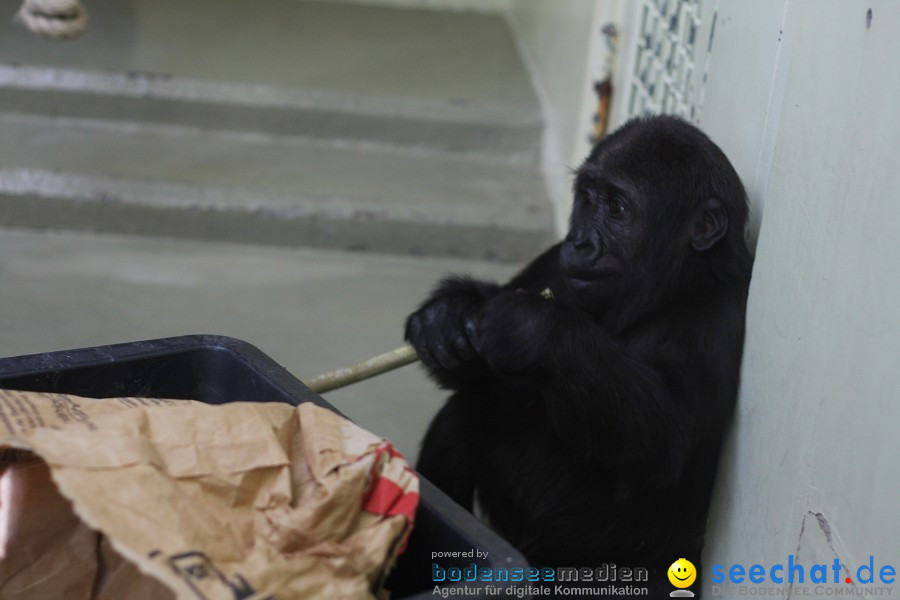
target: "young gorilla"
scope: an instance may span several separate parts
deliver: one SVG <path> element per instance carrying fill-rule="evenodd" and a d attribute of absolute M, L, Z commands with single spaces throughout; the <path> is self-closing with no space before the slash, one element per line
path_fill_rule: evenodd
<path fill-rule="evenodd" d="M 406 335 L 438 384 L 455 391 L 428 428 L 417 469 L 468 510 L 476 498 L 492 527 L 522 551 L 533 566 L 597 567 L 606 562 L 652 568 L 664 582 L 668 565 L 682 556 L 698 565 L 705 520 L 722 434 L 735 400 L 744 332 L 744 313 L 752 260 L 742 238 L 748 211 L 743 185 L 722 151 L 694 126 L 670 116 L 633 120 L 598 144 L 577 172 L 570 228 L 565 241 L 548 249 L 504 286 L 460 277 L 445 279 L 406 323 Z"/>

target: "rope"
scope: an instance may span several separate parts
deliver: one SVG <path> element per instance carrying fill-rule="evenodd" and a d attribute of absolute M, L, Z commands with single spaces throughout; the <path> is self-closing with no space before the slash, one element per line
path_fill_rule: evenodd
<path fill-rule="evenodd" d="M 22 6 L 14 18 L 32 33 L 55 39 L 63 39 L 77 36 L 84 32 L 87 26 L 88 18 L 85 10 L 78 0 L 23 0 Z"/>

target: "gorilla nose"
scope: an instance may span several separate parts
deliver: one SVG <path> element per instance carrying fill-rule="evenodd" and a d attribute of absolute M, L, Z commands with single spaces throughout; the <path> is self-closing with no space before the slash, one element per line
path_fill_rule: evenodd
<path fill-rule="evenodd" d="M 566 256 L 566 260 L 569 264 L 588 265 L 592 265 L 602 254 L 602 246 L 599 241 L 595 242 L 589 239 L 567 238 L 563 248 L 563 252 Z"/>

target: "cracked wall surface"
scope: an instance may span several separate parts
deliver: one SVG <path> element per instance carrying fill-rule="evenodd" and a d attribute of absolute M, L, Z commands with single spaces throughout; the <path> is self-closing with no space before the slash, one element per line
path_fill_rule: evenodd
<path fill-rule="evenodd" d="M 806 3 L 790 0 L 750 4 L 721 0 L 714 58 L 702 125 L 733 159 L 749 190 L 759 234 L 750 296 L 740 399 L 722 461 L 707 538 L 704 566 L 786 563 L 789 554 L 804 565 L 841 563 L 841 575 L 860 591 L 866 587 L 855 580 L 856 569 L 874 557 L 874 565 L 900 564 L 900 400 L 900 175 L 895 162 L 900 152 L 899 69 L 884 66 L 896 63 L 900 8 L 896 3 Z M 748 55 L 769 62 L 751 65 L 744 71 Z M 738 590 L 724 587 L 722 597 L 739 597 Z M 893 582 L 893 595 L 900 594 L 900 584 Z M 742 95 L 760 96 L 750 104 Z"/>

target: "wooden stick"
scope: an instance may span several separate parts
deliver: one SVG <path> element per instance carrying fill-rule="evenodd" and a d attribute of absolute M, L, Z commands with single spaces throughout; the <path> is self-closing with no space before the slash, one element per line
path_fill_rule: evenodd
<path fill-rule="evenodd" d="M 324 393 L 339 388 L 373 377 L 416 361 L 418 357 L 412 345 L 407 344 L 401 347 L 386 353 L 381 354 L 350 366 L 321 374 L 303 383 L 315 393 Z"/>
<path fill-rule="evenodd" d="M 389 352 L 381 354 L 350 366 L 321 374 L 302 383 L 316 393 L 323 393 L 349 385 L 393 370 L 419 360 L 415 350 L 409 343 Z M 554 300 L 554 293 L 549 287 L 540 292 L 541 297 L 549 301 Z"/>

